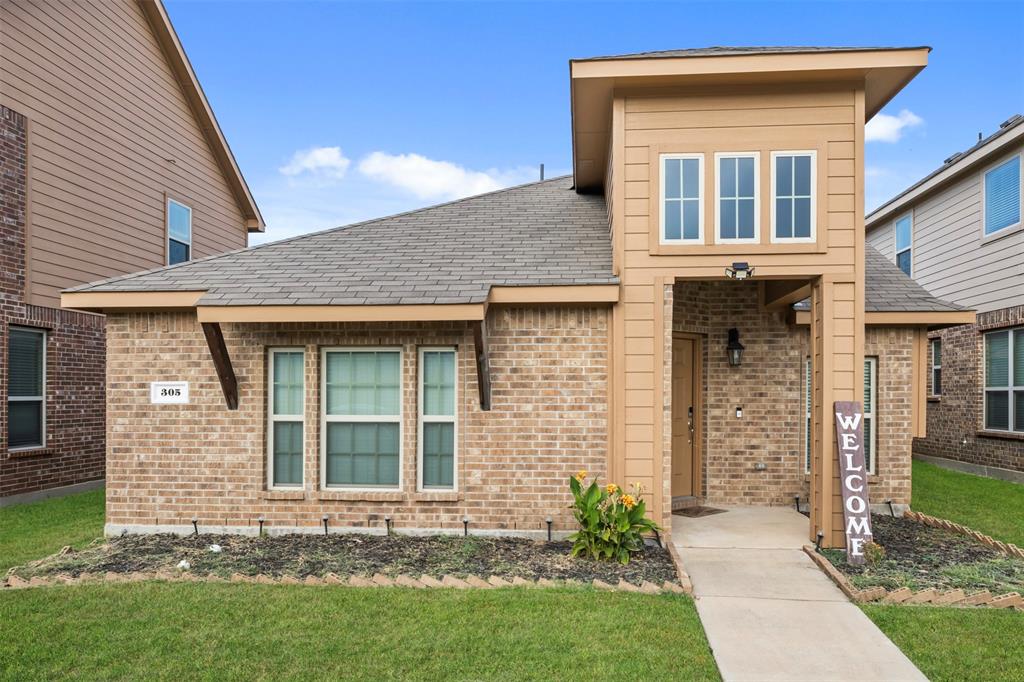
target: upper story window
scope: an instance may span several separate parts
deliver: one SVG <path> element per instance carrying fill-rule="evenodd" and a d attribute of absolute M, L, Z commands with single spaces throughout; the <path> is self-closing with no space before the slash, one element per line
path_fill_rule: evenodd
<path fill-rule="evenodd" d="M 772 241 L 781 243 L 792 242 L 812 242 L 815 238 L 815 178 L 816 154 L 813 150 L 803 152 L 772 152 Z"/>
<path fill-rule="evenodd" d="M 192 244 L 192 211 L 190 207 L 172 199 L 168 199 L 167 206 L 167 243 L 168 264 L 171 265 L 191 260 Z"/>
<path fill-rule="evenodd" d="M 1009 431 L 1024 433 L 1024 328 L 988 332 L 985 336 L 985 384 L 984 407 L 984 428 L 988 430 Z"/>
<path fill-rule="evenodd" d="M 7 433 L 9 450 L 40 448 L 45 445 L 45 366 L 46 334 L 45 330 L 11 327 L 8 336 L 8 418 Z"/>
<path fill-rule="evenodd" d="M 1021 224 L 1021 157 L 1018 155 L 985 172 L 983 176 L 984 196 L 984 234 L 989 235 Z"/>
<path fill-rule="evenodd" d="M 895 224 L 895 246 L 896 262 L 899 268 L 908 276 L 912 276 L 912 215 L 909 214 L 897 220 Z"/>
<path fill-rule="evenodd" d="M 667 154 L 661 156 L 662 200 L 661 229 L 661 242 L 666 243 L 703 243 L 703 233 L 704 211 L 703 207 L 704 171 L 704 154 Z"/>
<path fill-rule="evenodd" d="M 942 342 L 941 338 L 931 339 L 931 396 L 940 396 L 942 391 L 941 376 L 941 360 Z"/>
<path fill-rule="evenodd" d="M 757 243 L 759 230 L 758 200 L 759 173 L 758 169 L 760 156 L 758 152 L 739 152 L 735 153 L 716 153 L 716 243 Z"/>
<path fill-rule="evenodd" d="M 303 487 L 304 449 L 304 353 L 301 348 L 273 349 L 269 350 L 268 385 L 268 433 L 267 440 L 269 465 L 268 482 L 270 488 Z"/>

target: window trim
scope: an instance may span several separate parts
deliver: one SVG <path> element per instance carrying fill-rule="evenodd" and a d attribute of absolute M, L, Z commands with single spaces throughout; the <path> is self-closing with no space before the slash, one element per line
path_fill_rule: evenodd
<path fill-rule="evenodd" d="M 385 493 L 402 492 L 404 484 L 404 463 L 405 411 L 404 407 L 405 385 L 404 347 L 384 345 L 382 346 L 325 346 L 320 349 L 320 365 L 318 392 L 320 405 L 319 416 L 320 473 L 319 477 L 321 490 L 335 492 L 378 492 Z M 360 353 L 397 352 L 399 360 L 399 396 L 398 415 L 328 415 L 326 410 L 327 406 L 326 379 L 327 355 L 333 352 L 355 352 Z M 328 484 L 326 480 L 327 446 L 327 426 L 329 422 L 397 423 L 399 427 L 398 440 L 398 486 L 360 485 L 346 484 L 342 485 Z"/>
<path fill-rule="evenodd" d="M 10 363 L 9 356 L 5 360 L 6 367 L 8 375 L 4 378 L 8 386 L 7 400 L 8 404 L 8 420 L 10 416 L 9 402 L 38 402 L 41 406 L 41 420 L 40 443 L 31 445 L 8 447 L 7 452 L 18 453 L 45 449 L 47 445 L 47 401 L 46 396 L 48 384 L 47 373 L 48 330 L 44 329 L 11 324 L 8 328 L 8 355 L 10 331 L 17 331 L 37 334 L 41 336 L 42 342 L 41 386 L 42 392 L 40 396 L 11 396 L 9 390 L 9 383 Z M 6 437 L 9 438 L 9 428 L 8 424 Z"/>
<path fill-rule="evenodd" d="M 870 402 L 872 409 L 868 412 L 862 403 L 862 412 L 865 423 L 870 419 L 872 424 L 869 441 L 865 443 L 870 446 L 870 467 L 866 461 L 867 474 L 872 475 L 877 475 L 878 463 L 878 452 L 877 448 L 878 438 L 878 422 L 877 418 L 878 410 L 877 400 L 878 394 L 878 374 L 879 360 L 878 356 L 864 356 L 865 364 L 870 364 L 871 388 Z"/>
<path fill-rule="evenodd" d="M 940 372 L 940 378 L 942 369 L 941 358 L 941 351 L 942 341 L 941 337 L 937 337 L 930 339 L 930 364 L 931 370 L 930 372 L 931 386 L 929 393 L 929 397 L 939 397 L 942 395 L 941 390 L 941 385 L 939 391 L 935 390 L 936 383 L 935 378 L 936 371 Z M 938 365 L 935 361 L 935 351 L 937 346 L 939 350 L 940 357 Z M 939 383 L 941 384 L 941 378 Z"/>
<path fill-rule="evenodd" d="M 914 215 L 912 210 L 899 216 L 893 220 L 894 263 L 899 267 L 899 255 L 906 251 L 910 251 L 910 273 L 905 273 L 912 278 L 915 270 L 914 263 Z M 898 231 L 897 224 L 906 217 L 910 220 L 910 236 L 909 245 L 903 249 L 898 248 Z"/>
<path fill-rule="evenodd" d="M 301 346 L 273 346 L 267 348 L 267 398 L 266 402 L 267 418 L 266 436 L 267 460 L 267 490 L 292 491 L 305 490 L 306 442 L 307 433 L 306 418 L 306 400 L 308 393 L 308 388 L 306 384 L 306 348 Z M 303 362 L 303 390 L 302 411 L 301 415 L 276 415 L 273 410 L 274 390 L 274 362 L 276 353 L 293 353 L 298 352 L 302 354 Z M 298 484 L 277 484 L 274 479 L 274 454 L 273 427 L 275 422 L 301 423 L 303 428 L 302 481 Z"/>
<path fill-rule="evenodd" d="M 770 152 L 771 199 L 770 204 L 770 242 L 780 244 L 794 244 L 817 243 L 816 221 L 817 213 L 817 150 L 779 150 Z M 776 206 L 777 202 L 776 159 L 780 157 L 794 157 L 809 156 L 811 161 L 810 174 L 810 237 L 777 237 L 776 230 Z"/>
<path fill-rule="evenodd" d="M 989 165 L 980 171 L 981 182 L 980 207 L 981 222 L 980 222 L 981 238 L 983 242 L 991 241 L 1012 233 L 1024 228 L 1024 152 L 1018 152 Z M 1011 162 L 1015 157 L 1018 161 L 1019 167 L 1019 192 L 1018 199 L 1020 203 L 1017 222 L 991 232 L 986 232 L 986 194 L 987 174 L 993 170 L 1007 163 Z"/>
<path fill-rule="evenodd" d="M 661 153 L 659 157 L 659 243 L 665 245 L 684 245 L 703 244 L 705 237 L 705 174 L 704 153 Z M 667 199 L 665 195 L 665 163 L 669 160 L 686 160 L 695 158 L 698 162 L 698 236 L 692 239 L 688 239 L 682 236 L 686 231 L 681 228 L 681 239 L 667 239 L 665 235 L 665 204 Z M 681 204 L 684 199 L 680 198 Z"/>
<path fill-rule="evenodd" d="M 745 151 L 743 152 L 714 152 L 715 202 L 714 243 L 731 245 L 740 244 L 760 244 L 760 200 L 761 196 L 760 187 L 760 151 Z M 720 161 L 726 158 L 752 158 L 754 162 L 754 176 L 753 180 L 754 190 L 753 198 L 754 202 L 754 234 L 752 238 L 721 238 L 721 192 Z"/>
<path fill-rule="evenodd" d="M 172 240 L 180 243 L 186 243 L 171 236 L 170 216 L 171 214 L 171 203 L 175 204 L 188 210 L 189 221 L 189 239 L 187 245 L 189 252 L 189 258 L 181 263 L 185 263 L 193 261 L 193 210 L 192 206 L 167 195 L 165 207 L 165 253 L 166 251 L 165 265 L 171 265 L 171 252 L 170 243 Z"/>
<path fill-rule="evenodd" d="M 459 492 L 459 415 L 460 407 L 459 384 L 459 350 L 457 346 L 423 346 L 418 348 L 417 357 L 417 492 L 427 493 L 438 492 Z M 424 415 L 423 384 L 424 352 L 448 351 L 453 353 L 455 358 L 454 367 L 455 372 L 453 397 L 454 405 L 454 415 L 450 417 L 438 415 Z M 429 423 L 453 423 L 453 482 L 451 487 L 424 487 L 423 482 L 423 475 L 424 469 L 423 462 L 424 424 Z"/>
<path fill-rule="evenodd" d="M 1021 429 L 1016 429 L 1014 407 L 1014 395 L 1016 391 L 1024 391 L 1024 386 L 1014 386 L 1014 359 L 1015 331 L 1024 331 L 1024 326 L 1015 326 L 995 329 L 984 332 L 982 336 L 982 363 L 981 370 L 983 374 L 983 400 L 981 421 L 982 431 L 987 431 L 992 433 L 1017 435 L 1024 434 L 1024 424 Z M 1007 386 L 989 389 L 987 382 L 987 361 L 988 347 L 987 338 L 991 335 L 998 333 L 1007 333 L 1008 339 L 1008 367 Z M 1006 393 L 1008 397 L 1008 428 L 1004 429 L 989 426 L 987 421 L 989 393 Z"/>

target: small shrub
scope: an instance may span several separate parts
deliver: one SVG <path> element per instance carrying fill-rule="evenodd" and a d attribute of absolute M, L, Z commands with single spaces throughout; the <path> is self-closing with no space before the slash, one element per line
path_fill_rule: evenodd
<path fill-rule="evenodd" d="M 637 483 L 628 494 L 612 482 L 601 488 L 595 479 L 587 488 L 582 487 L 588 474 L 581 472 L 568 480 L 574 498 L 573 509 L 575 517 L 581 529 L 568 537 L 573 543 L 572 556 L 585 555 L 596 560 L 616 560 L 626 565 L 632 555 L 643 547 L 643 534 L 660 530 L 656 523 L 646 517 L 646 508 L 642 496 L 642 487 Z"/>
<path fill-rule="evenodd" d="M 886 552 L 883 546 L 874 542 L 869 542 L 864 545 L 864 551 L 866 563 L 870 566 L 876 566 L 884 560 L 886 555 Z"/>

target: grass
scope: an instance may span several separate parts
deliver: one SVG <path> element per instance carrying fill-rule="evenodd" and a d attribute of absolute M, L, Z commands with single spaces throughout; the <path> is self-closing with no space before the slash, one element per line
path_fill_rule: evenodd
<path fill-rule="evenodd" d="M 684 679 L 718 680 L 718 673 L 692 601 L 686 596 L 598 592 L 591 589 L 426 590 L 151 582 L 130 584 L 102 584 L 0 592 L 0 615 L 6 644 L 0 648 L 0 670 L 5 678 L 24 680 L 64 677 L 118 679 L 137 678 L 143 670 L 147 679 L 504 679 Z"/>
<path fill-rule="evenodd" d="M 1024 636 L 1024 614 L 1007 611 L 896 605 L 863 605 L 863 610 L 875 623 L 918 667 L 933 682 L 972 680 L 983 680 L 1007 682 L 1024 680 Z"/>
<path fill-rule="evenodd" d="M 32 503 L 0 508 L 0 577 L 11 567 L 52 554 L 67 545 L 79 548 L 102 536 L 104 520 L 104 491 L 100 489 L 79 494 Z"/>
<path fill-rule="evenodd" d="M 1002 541 L 1024 546 L 1024 485 L 967 474 L 942 468 L 932 464 L 914 460 L 913 465 L 913 481 L 912 508 L 916 511 L 956 522 Z"/>

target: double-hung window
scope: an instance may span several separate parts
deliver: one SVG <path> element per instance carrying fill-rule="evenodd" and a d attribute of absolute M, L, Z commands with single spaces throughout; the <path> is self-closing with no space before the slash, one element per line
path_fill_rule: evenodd
<path fill-rule="evenodd" d="M 457 424 L 456 413 L 457 396 L 456 398 L 457 355 L 455 350 L 450 348 L 422 348 L 419 354 L 419 406 L 420 479 L 419 483 L 420 489 L 455 489 L 455 449 Z"/>
<path fill-rule="evenodd" d="M 1024 433 L 1024 328 L 1018 328 L 986 333 L 985 338 L 985 371 L 984 426 L 985 430 L 1006 431 Z"/>
<path fill-rule="evenodd" d="M 908 276 L 912 276 L 912 239 L 913 223 L 911 214 L 907 214 L 896 221 L 894 230 L 895 232 L 895 245 L 896 265 Z"/>
<path fill-rule="evenodd" d="M 667 154 L 661 156 L 661 197 L 662 201 L 661 222 L 661 243 L 702 243 L 704 234 L 703 230 L 704 214 L 703 204 L 704 184 L 704 169 L 703 154 Z"/>
<path fill-rule="evenodd" d="M 866 357 L 864 361 L 863 377 L 864 385 L 863 420 L 863 432 L 865 463 L 867 471 L 873 475 L 876 471 L 876 456 L 877 432 L 875 415 L 877 406 L 877 371 L 878 359 L 874 357 Z"/>
<path fill-rule="evenodd" d="M 941 395 L 942 391 L 941 374 L 941 369 L 942 361 L 941 357 L 942 349 L 942 342 L 941 338 L 931 339 L 931 395 L 936 397 Z"/>
<path fill-rule="evenodd" d="M 801 151 L 799 152 L 772 152 L 772 241 L 780 243 L 795 242 L 812 242 L 815 237 L 815 171 L 816 151 Z"/>
<path fill-rule="evenodd" d="M 37 329 L 10 327 L 8 338 L 8 450 L 42 448 L 45 443 L 45 369 L 46 331 Z"/>
<path fill-rule="evenodd" d="M 324 487 L 398 489 L 400 485 L 401 403 L 401 350 L 380 348 L 364 349 L 325 349 L 323 356 L 322 425 L 323 481 Z"/>
<path fill-rule="evenodd" d="M 304 462 L 304 350 L 296 348 L 269 349 L 268 368 L 268 482 L 270 488 L 302 487 Z"/>
<path fill-rule="evenodd" d="M 984 235 L 986 236 L 1021 224 L 1021 156 L 1017 155 L 987 171 L 983 174 L 984 196 Z"/>
<path fill-rule="evenodd" d="M 172 199 L 167 199 L 167 243 L 168 265 L 190 261 L 192 248 L 192 211 L 190 207 Z"/>
<path fill-rule="evenodd" d="M 754 243 L 758 241 L 759 223 L 758 199 L 759 173 L 758 169 L 760 154 L 757 152 L 715 153 L 716 173 L 716 243 Z"/>

